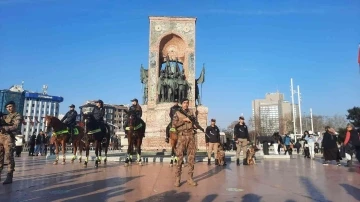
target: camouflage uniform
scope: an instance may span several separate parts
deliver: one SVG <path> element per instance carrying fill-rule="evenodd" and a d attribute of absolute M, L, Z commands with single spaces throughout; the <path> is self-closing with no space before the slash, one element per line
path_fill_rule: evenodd
<path fill-rule="evenodd" d="M 16 112 L 3 116 L 3 120 L 1 124 L 1 128 L 5 130 L 5 134 L 0 133 L 0 142 L 4 147 L 4 151 L 3 149 L 0 153 L 0 172 L 2 171 L 4 163 L 4 158 L 6 154 L 6 160 L 8 160 L 8 176 L 11 175 L 11 183 L 12 181 L 12 174 L 15 169 L 14 153 L 15 143 L 15 136 L 21 134 L 20 129 L 19 131 L 20 124 L 22 119 L 20 114 Z"/>
<path fill-rule="evenodd" d="M 174 185 L 177 187 L 180 186 L 180 180 L 182 171 L 182 167 L 184 151 L 187 150 L 188 160 L 188 168 L 189 166 L 188 175 L 188 181 L 187 179 L 188 184 L 195 186 L 198 184 L 193 181 L 193 176 L 195 160 L 196 147 L 195 140 L 194 132 L 194 128 L 191 122 L 186 122 L 182 121 L 187 117 L 185 115 L 178 111 L 175 112 L 172 122 L 172 126 L 177 129 L 178 136 L 178 140 L 176 148 L 176 154 L 179 160 L 177 162 L 175 174 L 176 180 Z M 189 109 L 185 111 L 188 116 L 194 116 L 194 113 Z"/>

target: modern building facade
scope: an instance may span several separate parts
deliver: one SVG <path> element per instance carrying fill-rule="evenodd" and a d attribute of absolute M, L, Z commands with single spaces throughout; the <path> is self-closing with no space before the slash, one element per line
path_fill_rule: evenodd
<path fill-rule="evenodd" d="M 42 93 L 37 93 L 25 92 L 25 98 L 23 110 L 23 122 L 22 131 L 26 139 L 35 132 L 37 134 L 41 130 L 45 131 L 45 116 L 53 116 L 58 117 L 59 114 L 60 104 L 64 99 L 60 96 L 55 96 L 49 95 Z"/>
<path fill-rule="evenodd" d="M 252 101 L 252 107 L 253 123 L 252 124 L 255 129 L 260 131 L 264 135 L 270 135 L 278 131 L 281 133 L 285 133 L 289 130 L 289 126 L 288 122 L 292 120 L 293 113 L 292 108 L 292 104 L 285 100 L 284 99 L 284 94 L 277 92 L 275 93 L 268 93 L 265 95 L 265 99 L 257 99 Z M 298 107 L 296 103 L 294 108 L 296 108 L 294 116 L 297 117 L 298 115 Z"/>

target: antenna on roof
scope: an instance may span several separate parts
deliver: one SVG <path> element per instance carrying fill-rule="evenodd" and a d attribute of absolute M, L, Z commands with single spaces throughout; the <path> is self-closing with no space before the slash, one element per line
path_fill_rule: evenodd
<path fill-rule="evenodd" d="M 45 96 L 47 93 L 48 86 L 47 85 L 43 85 L 42 90 L 42 92 Z"/>

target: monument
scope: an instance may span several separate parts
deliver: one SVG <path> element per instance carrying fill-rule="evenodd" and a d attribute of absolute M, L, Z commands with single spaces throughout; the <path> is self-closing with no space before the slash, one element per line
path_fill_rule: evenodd
<path fill-rule="evenodd" d="M 174 100 L 177 99 L 188 98 L 190 102 L 190 109 L 196 110 L 197 118 L 200 125 L 205 129 L 207 125 L 208 113 L 208 108 L 202 105 L 200 92 L 198 85 L 205 83 L 205 69 L 204 66 L 199 77 L 195 78 L 195 28 L 196 18 L 178 17 L 149 17 L 150 23 L 149 50 L 149 57 L 148 70 L 141 65 L 140 72 L 140 78 L 143 85 L 143 101 L 142 106 L 143 112 L 142 119 L 147 123 L 146 136 L 143 140 L 143 150 L 155 150 L 170 149 L 170 144 L 165 142 L 166 127 L 170 121 L 169 112 Z M 199 130 L 196 135 L 197 149 L 205 149 L 205 134 Z"/>

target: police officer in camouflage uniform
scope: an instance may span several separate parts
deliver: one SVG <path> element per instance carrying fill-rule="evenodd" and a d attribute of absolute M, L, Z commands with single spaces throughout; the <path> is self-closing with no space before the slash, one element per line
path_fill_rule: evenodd
<path fill-rule="evenodd" d="M 178 104 L 178 100 L 176 98 L 174 101 L 174 107 L 173 105 L 170 109 L 169 115 L 171 120 L 166 129 L 166 137 L 165 142 L 168 143 L 169 143 L 170 131 L 170 129 L 172 125 L 172 120 L 175 113 L 175 112 L 181 108 Z"/>
<path fill-rule="evenodd" d="M 182 170 L 182 165 L 184 153 L 186 149 L 188 156 L 188 168 L 189 166 L 188 174 L 188 178 L 187 183 L 190 185 L 195 186 L 198 184 L 193 180 L 193 176 L 195 160 L 196 146 L 195 141 L 194 126 L 190 120 L 187 116 L 191 117 L 195 117 L 195 113 L 189 109 L 189 100 L 185 98 L 181 102 L 182 106 L 180 110 L 176 111 L 173 117 L 172 123 L 172 127 L 176 128 L 178 136 L 178 142 L 176 148 L 176 154 L 179 160 L 177 162 L 175 176 L 176 178 L 174 186 L 179 187 L 180 185 L 180 181 Z M 182 113 L 186 113 L 186 116 Z"/>
<path fill-rule="evenodd" d="M 4 150 L 0 151 L 0 174 L 2 170 L 4 163 L 4 158 L 6 154 L 6 159 L 9 160 L 8 165 L 8 172 L 7 177 L 3 184 L 8 184 L 12 183 L 14 169 L 15 167 L 14 155 L 15 141 L 15 136 L 21 134 L 20 127 L 20 125 L 22 118 L 20 114 L 16 112 L 15 105 L 16 104 L 12 101 L 8 101 L 5 106 L 8 112 L 8 115 L 3 115 L 3 119 L 1 120 L 0 129 L 0 144 L 4 145 Z"/>

